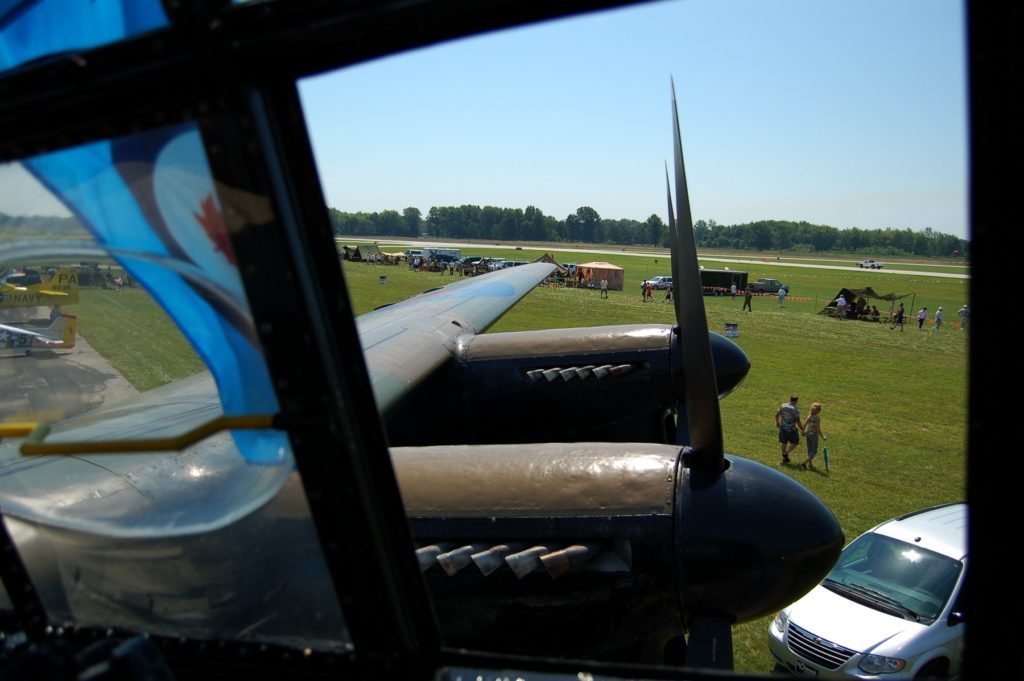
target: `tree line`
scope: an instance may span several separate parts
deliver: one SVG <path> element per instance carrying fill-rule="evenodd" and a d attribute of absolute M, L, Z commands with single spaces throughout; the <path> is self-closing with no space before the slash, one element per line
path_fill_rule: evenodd
<path fill-rule="evenodd" d="M 667 226 L 655 213 L 643 220 L 601 218 L 595 209 L 585 206 L 561 220 L 545 214 L 533 205 L 525 209 L 464 205 L 431 208 L 425 217 L 417 207 L 368 213 L 347 213 L 329 207 L 329 215 L 334 233 L 339 235 L 371 237 L 417 237 L 424 234 L 443 239 L 478 239 L 508 242 L 522 241 L 669 246 Z M 926 228 L 920 232 L 909 229 L 843 229 L 804 222 L 765 220 L 736 225 L 721 225 L 712 220 L 699 220 L 693 225 L 697 247 L 771 252 L 846 252 L 875 256 L 970 256 L 970 241 Z M 46 233 L 66 236 L 87 236 L 75 218 L 9 216 L 0 211 L 0 238 Z"/>
<path fill-rule="evenodd" d="M 400 213 L 394 210 L 370 213 L 345 213 L 333 208 L 328 209 L 334 233 L 356 236 L 419 236 L 427 233 L 431 237 L 455 239 L 478 239 L 502 241 L 541 241 L 628 244 L 667 244 L 667 232 L 660 217 L 654 214 L 644 221 L 602 219 L 594 208 L 583 206 L 563 220 L 545 214 L 533 205 L 525 209 L 488 206 L 462 205 L 464 206 L 432 207 L 425 218 L 417 208 L 407 208 Z"/>
<path fill-rule="evenodd" d="M 855 228 L 843 229 L 804 222 L 765 220 L 732 226 L 720 225 L 713 220 L 700 220 L 694 223 L 695 239 L 698 245 L 708 248 L 724 248 L 761 251 L 814 252 L 840 252 L 859 253 L 880 256 L 969 256 L 970 241 L 959 237 L 934 231 L 930 227 L 918 232 L 910 229 L 865 229 Z"/>
<path fill-rule="evenodd" d="M 0 211 L 0 237 L 10 237 L 30 235 L 59 235 L 64 238 L 77 237 L 87 237 L 89 236 L 75 217 L 37 216 L 9 215 Z"/>
<path fill-rule="evenodd" d="M 668 227 L 658 215 L 652 215 L 643 221 L 627 219 L 613 220 L 602 218 L 592 207 L 584 206 L 560 220 L 531 205 L 527 209 L 468 206 L 433 206 L 425 217 L 418 208 L 407 208 L 402 211 L 388 210 L 377 213 L 347 213 L 330 208 L 331 222 L 336 234 L 357 237 L 419 237 L 425 235 L 438 239 L 476 239 L 510 242 L 524 241 L 651 246 L 669 247 Z M 928 228 L 919 232 L 908 228 L 864 229 L 857 228 L 841 229 L 822 224 L 784 220 L 765 220 L 731 225 L 719 224 L 714 220 L 697 220 L 693 226 L 697 247 L 757 251 L 808 253 L 823 252 L 863 253 L 876 256 L 897 255 L 931 256 L 970 255 L 970 241 Z"/>
<path fill-rule="evenodd" d="M 583 206 L 562 220 L 547 215 L 532 205 L 525 209 L 488 206 L 433 206 L 425 217 L 418 208 L 367 213 L 346 213 L 333 208 L 328 209 L 335 234 L 357 236 L 422 236 L 449 239 L 480 239 L 506 242 L 523 241 L 669 246 L 667 225 L 656 213 L 644 220 L 602 218 L 593 207 Z M 800 221 L 764 220 L 736 225 L 721 225 L 712 220 L 699 220 L 693 225 L 697 247 L 780 252 L 844 252 L 886 256 L 969 256 L 970 243 L 966 239 L 932 230 L 839 228 Z"/>

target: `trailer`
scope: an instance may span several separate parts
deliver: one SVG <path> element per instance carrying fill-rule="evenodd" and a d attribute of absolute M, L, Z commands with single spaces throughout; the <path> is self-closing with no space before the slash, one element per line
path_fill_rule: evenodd
<path fill-rule="evenodd" d="M 748 282 L 748 273 L 744 271 L 737 271 L 725 269 L 711 269 L 701 268 L 700 273 L 702 286 L 704 295 L 726 295 L 731 294 L 733 284 L 735 284 L 737 292 L 745 290 Z"/>
<path fill-rule="evenodd" d="M 427 258 L 445 262 L 448 263 L 458 261 L 461 256 L 460 249 L 446 248 L 428 248 L 423 250 Z"/>

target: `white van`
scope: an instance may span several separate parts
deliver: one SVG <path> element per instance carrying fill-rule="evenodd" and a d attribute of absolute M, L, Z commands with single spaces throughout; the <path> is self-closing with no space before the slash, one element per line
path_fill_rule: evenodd
<path fill-rule="evenodd" d="M 769 629 L 768 645 L 778 664 L 794 674 L 829 679 L 885 679 L 958 678 L 963 650 L 964 616 L 959 596 L 965 577 L 967 558 L 967 504 L 957 503 L 927 509 L 889 520 L 857 538 L 843 550 L 835 567 L 818 587 L 777 614 Z"/>

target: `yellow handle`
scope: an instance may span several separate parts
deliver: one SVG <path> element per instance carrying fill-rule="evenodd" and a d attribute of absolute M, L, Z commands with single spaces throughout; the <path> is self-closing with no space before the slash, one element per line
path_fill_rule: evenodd
<path fill-rule="evenodd" d="M 51 429 L 49 424 L 25 422 L 21 423 L 0 423 L 0 437 L 25 437 L 19 452 L 24 455 L 77 454 L 179 451 L 214 434 L 226 430 L 273 429 L 274 415 L 254 415 L 232 416 L 222 415 L 179 435 L 171 437 L 130 440 L 114 440 L 44 443 Z"/>
<path fill-rule="evenodd" d="M 0 439 L 5 438 L 15 438 L 26 437 L 32 433 L 39 425 L 37 422 L 5 422 L 0 424 Z"/>

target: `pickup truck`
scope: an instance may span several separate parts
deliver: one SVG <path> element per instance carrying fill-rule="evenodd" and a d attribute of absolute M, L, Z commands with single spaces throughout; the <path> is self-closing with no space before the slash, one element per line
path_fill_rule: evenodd
<path fill-rule="evenodd" d="M 780 280 L 774 279 L 761 278 L 754 282 L 750 286 L 750 291 L 757 293 L 777 293 L 779 289 L 785 287 L 789 290 L 788 286 L 785 286 Z"/>
<path fill-rule="evenodd" d="M 860 268 L 875 269 L 879 269 L 883 268 L 884 264 L 872 259 L 871 259 L 860 262 L 858 266 Z"/>

